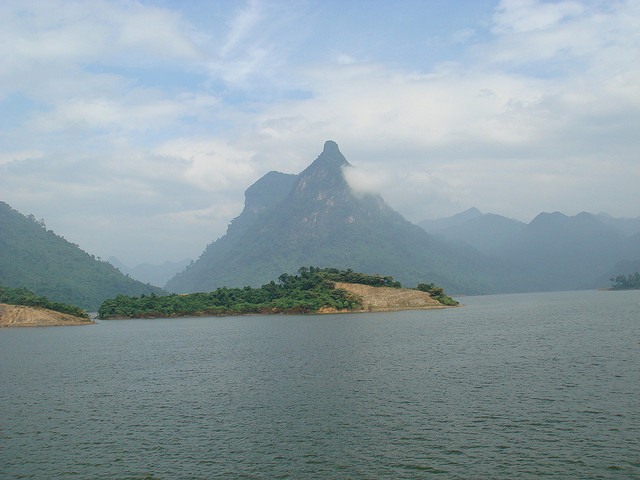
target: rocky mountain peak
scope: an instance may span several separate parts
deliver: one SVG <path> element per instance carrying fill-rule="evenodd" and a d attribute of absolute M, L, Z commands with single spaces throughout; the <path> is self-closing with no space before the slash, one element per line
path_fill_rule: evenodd
<path fill-rule="evenodd" d="M 292 193 L 296 196 L 316 197 L 318 199 L 334 196 L 336 193 L 345 194 L 351 191 L 344 177 L 342 167 L 350 165 L 340 151 L 337 144 L 332 141 L 326 141 L 322 152 L 315 161 L 298 175 L 298 180 Z"/>
<path fill-rule="evenodd" d="M 342 177 L 342 167 L 350 165 L 340 151 L 337 144 L 333 141 L 326 141 L 322 152 L 312 164 L 299 174 L 302 176 L 323 171 L 327 174 L 338 174 Z"/>

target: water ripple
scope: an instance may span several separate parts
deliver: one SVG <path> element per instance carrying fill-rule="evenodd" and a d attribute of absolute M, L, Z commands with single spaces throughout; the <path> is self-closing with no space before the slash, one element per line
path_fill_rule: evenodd
<path fill-rule="evenodd" d="M 499 479 L 547 477 L 567 479 L 640 478 L 640 352 L 640 300 L 637 291 L 611 296 L 609 292 L 569 292 L 548 294 L 465 297 L 465 308 L 341 316 L 303 317 L 287 316 L 102 322 L 90 328 L 0 330 L 0 458 L 0 478 L 153 480 L 246 478 L 251 479 Z"/>

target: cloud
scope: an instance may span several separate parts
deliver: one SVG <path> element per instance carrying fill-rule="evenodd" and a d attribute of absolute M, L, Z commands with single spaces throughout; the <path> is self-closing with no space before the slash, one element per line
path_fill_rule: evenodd
<path fill-rule="evenodd" d="M 239 149 L 221 141 L 214 140 L 181 138 L 170 141 L 157 148 L 154 153 L 159 156 L 177 160 L 185 166 L 181 174 L 185 181 L 203 190 L 212 191 L 221 191 L 236 190 L 238 185 L 247 184 L 255 173 L 252 152 Z"/>
<path fill-rule="evenodd" d="M 197 58 L 200 54 L 191 37 L 190 26 L 176 12 L 131 1 L 111 2 L 100 0 L 67 0 L 18 1 L 8 0 L 0 9 L 5 40 L 1 51 L 5 58 L 21 64 L 36 63 L 66 63 L 82 61 L 94 61 L 97 57 L 120 61 L 127 60 L 146 61 L 171 58 Z"/>
<path fill-rule="evenodd" d="M 333 138 L 354 168 L 346 171 L 347 180 L 360 191 L 378 191 L 398 211 L 413 220 L 446 216 L 470 207 L 524 219 L 543 210 L 606 210 L 615 215 L 639 216 L 638 165 L 640 119 L 640 5 L 636 0 L 611 3 L 567 1 L 503 1 L 493 10 L 434 34 L 412 17 L 414 29 L 398 34 L 391 26 L 404 26 L 401 16 L 423 11 L 407 1 L 402 15 L 383 2 L 372 5 L 371 19 L 355 8 L 342 9 L 339 17 L 323 4 L 250 1 L 243 6 L 223 1 L 212 14 L 208 4 L 184 4 L 182 12 L 135 1 L 41 1 L 0 3 L 0 106 L 13 121 L 0 131 L 0 187 L 7 202 L 40 218 L 98 255 L 125 256 L 130 245 L 145 262 L 198 255 L 201 247 L 224 232 L 229 221 L 241 211 L 244 190 L 270 169 L 297 174 L 319 155 L 324 141 Z M 140 250 L 146 234 L 154 235 L 154 247 Z M 206 8 L 209 14 L 196 18 L 191 12 Z M 442 38 L 452 39 L 444 50 Z"/>
<path fill-rule="evenodd" d="M 226 41 L 220 50 L 220 55 L 223 57 L 227 56 L 232 50 L 238 46 L 253 29 L 260 20 L 261 16 L 260 8 L 258 2 L 255 0 L 251 0 L 245 8 L 241 10 L 232 20 L 230 24 L 230 29 Z"/>
<path fill-rule="evenodd" d="M 535 0 L 502 0 L 496 9 L 494 20 L 493 31 L 497 33 L 517 33 L 535 31 L 552 28 L 567 18 L 576 17 L 584 12 L 585 6 L 581 3 L 576 1 L 546 2 Z"/>
<path fill-rule="evenodd" d="M 53 109 L 37 114 L 33 120 L 33 126 L 41 131 L 54 132 L 59 130 L 78 131 L 110 129 L 112 131 L 139 131 L 152 130 L 166 127 L 184 117 L 196 117 L 203 114 L 209 108 L 217 105 L 217 99 L 207 95 L 181 94 L 174 98 L 169 98 L 154 92 L 134 89 L 123 97 L 118 98 L 114 95 L 106 96 L 74 97 L 58 103 Z"/>
<path fill-rule="evenodd" d="M 14 162 L 21 162 L 25 160 L 41 158 L 44 154 L 44 152 L 37 150 L 24 150 L 20 151 L 3 153 L 0 153 L 0 165 L 7 164 Z"/>
<path fill-rule="evenodd" d="M 347 166 L 343 168 L 343 174 L 348 184 L 356 193 L 363 194 L 376 194 L 383 190 L 387 185 L 389 181 L 388 173 L 384 170 L 376 170 Z"/>
<path fill-rule="evenodd" d="M 637 49 L 640 5 L 635 1 L 617 2 L 607 7 L 603 5 L 592 5 L 571 1 L 555 3 L 529 0 L 521 1 L 512 0 L 501 3 L 494 16 L 493 31 L 496 35 L 495 42 L 485 46 L 485 51 L 490 55 L 485 59 L 493 63 L 510 63 L 514 65 L 524 65 L 532 63 L 542 72 L 548 72 L 550 67 L 562 73 L 584 71 L 585 68 L 593 68 L 600 63 L 611 65 L 618 62 L 618 56 L 623 55 L 627 60 L 631 60 L 630 54 Z M 545 67 L 540 62 L 550 62 Z"/>
<path fill-rule="evenodd" d="M 454 208 L 476 205 L 490 211 L 516 216 L 527 208 L 526 196 L 537 189 L 546 193 L 548 200 L 535 202 L 537 208 L 565 205 L 594 204 L 587 193 L 592 172 L 603 172 L 615 162 L 615 171 L 606 175 L 609 187 L 630 191 L 639 178 L 625 174 L 633 171 L 640 144 L 633 130 L 640 130 L 639 66 L 637 62 L 639 33 L 637 7 L 631 2 L 617 4 L 615 8 L 599 10 L 572 2 L 546 5 L 531 23 L 525 23 L 525 11 L 538 7 L 535 2 L 503 3 L 497 15 L 499 24 L 494 41 L 474 46 L 478 61 L 464 65 L 449 63 L 424 75 L 372 63 L 327 64 L 306 70 L 305 85 L 313 94 L 311 99 L 267 106 L 260 114 L 258 126 L 262 143 L 268 150 L 276 142 L 306 148 L 302 144 L 320 145 L 323 139 L 335 139 L 351 163 L 381 166 L 380 177 L 354 171 L 347 176 L 351 182 L 366 189 L 379 188 L 402 213 L 416 215 L 415 203 L 424 200 L 429 208 L 445 214 L 436 203 Z M 410 176 L 397 182 L 381 181 L 385 170 L 389 177 L 401 172 L 427 172 L 424 176 Z M 424 187 L 403 195 L 399 190 L 414 179 Z M 546 68 L 555 62 L 571 64 L 549 72 L 538 67 L 544 58 Z M 585 169 L 557 170 L 568 161 Z M 523 47 L 519 41 L 524 34 L 534 47 Z M 539 45 L 549 45 L 540 52 L 533 51 Z M 638 215 L 637 208 L 630 208 L 627 214 Z M 510 196 L 518 201 L 504 203 Z M 512 58 L 512 63 L 495 63 Z M 602 183 L 597 188 L 605 196 Z M 437 183 L 438 194 L 432 194 Z"/>

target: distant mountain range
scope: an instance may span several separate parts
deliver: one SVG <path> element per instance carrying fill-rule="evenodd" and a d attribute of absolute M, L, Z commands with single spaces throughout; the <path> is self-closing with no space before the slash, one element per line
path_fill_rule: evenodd
<path fill-rule="evenodd" d="M 0 285 L 11 287 L 26 287 L 41 296 L 45 296 L 52 301 L 65 303 L 96 311 L 104 299 L 115 296 L 120 293 L 127 295 L 138 295 L 164 292 L 159 288 L 136 281 L 124 275 L 109 263 L 100 260 L 82 250 L 76 245 L 55 234 L 32 216 L 28 217 L 15 210 L 5 203 L 0 202 Z"/>
<path fill-rule="evenodd" d="M 176 262 L 166 261 L 161 264 L 152 264 L 146 263 L 138 264 L 132 267 L 127 266 L 114 256 L 108 258 L 108 262 L 110 263 L 123 273 L 130 276 L 136 280 L 154 285 L 164 285 L 167 281 L 178 273 L 184 270 L 191 261 L 190 259 L 186 259 Z"/>
<path fill-rule="evenodd" d="M 137 277 L 152 283 L 161 283 L 168 278 L 165 289 L 177 293 L 211 291 L 219 287 L 258 287 L 285 273 L 295 274 L 301 266 L 332 267 L 345 270 L 350 269 L 372 275 L 383 272 L 409 288 L 421 283 L 434 283 L 454 295 L 559 290 L 608 287 L 612 276 L 631 274 L 640 270 L 640 219 L 617 219 L 606 215 L 585 213 L 569 216 L 557 212 L 540 214 L 528 224 L 498 215 L 483 213 L 474 208 L 450 217 L 420 222 L 420 226 L 410 223 L 386 204 L 380 195 L 358 193 L 349 186 L 343 173 L 351 167 L 334 141 L 327 141 L 320 156 L 298 175 L 270 171 L 246 190 L 244 211 L 230 223 L 225 235 L 209 244 L 196 262 L 166 263 L 158 266 L 142 265 L 129 269 L 114 258 L 110 259 L 118 268 L 87 253 L 50 230 L 32 216 L 26 217 L 0 201 L 0 284 L 12 287 L 25 287 L 52 300 L 96 310 L 104 299 L 121 294 L 132 296 L 164 292 L 160 288 L 132 279 Z"/>
<path fill-rule="evenodd" d="M 335 142 L 327 141 L 320 156 L 298 175 L 270 172 L 253 184 L 245 193 L 245 206 L 241 215 L 232 221 L 225 235 L 208 246 L 199 259 L 169 281 L 165 286 L 169 291 L 181 293 L 212 290 L 218 287 L 259 286 L 284 272 L 295 273 L 300 266 L 348 268 L 370 274 L 385 272 L 410 287 L 422 282 L 433 282 L 450 292 L 480 293 L 497 290 L 497 284 L 508 284 L 508 275 L 497 264 L 467 246 L 460 247 L 427 234 L 423 229 L 409 222 L 389 207 L 379 195 L 355 193 L 345 180 L 342 169 L 351 168 Z"/>
<path fill-rule="evenodd" d="M 426 220 L 418 223 L 428 232 L 445 240 L 468 245 L 489 256 L 499 259 L 520 272 L 526 290 L 559 290 L 604 287 L 610 285 L 610 276 L 640 271 L 640 219 L 617 219 L 604 214 L 593 214 L 584 212 L 574 216 L 568 216 L 558 212 L 540 214 L 528 224 L 494 214 L 484 214 L 477 209 L 472 208 L 454 216 L 435 220 Z"/>

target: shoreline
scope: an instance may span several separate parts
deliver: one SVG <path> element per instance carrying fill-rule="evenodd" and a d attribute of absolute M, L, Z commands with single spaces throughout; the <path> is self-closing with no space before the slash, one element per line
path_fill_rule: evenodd
<path fill-rule="evenodd" d="M 196 312 L 183 315 L 171 315 L 173 316 L 161 315 L 156 316 L 151 315 L 135 317 L 115 316 L 107 318 L 98 318 L 99 321 L 122 320 L 138 320 L 169 319 L 192 318 L 219 317 L 265 316 L 286 315 L 292 315 L 311 316 L 315 315 L 354 314 L 379 313 L 399 311 L 422 310 L 431 310 L 453 308 L 459 307 L 464 305 L 449 306 L 445 305 L 437 306 L 409 307 L 367 308 L 348 310 L 342 310 L 323 308 L 315 312 L 280 311 L 270 312 L 231 313 L 231 312 L 218 314 L 208 313 L 200 313 Z"/>
<path fill-rule="evenodd" d="M 387 287 L 375 287 L 367 285 L 334 282 L 334 288 L 345 290 L 358 297 L 362 300 L 362 308 L 356 309 L 344 309 L 340 310 L 332 307 L 323 307 L 316 311 L 305 311 L 294 308 L 290 310 L 266 309 L 262 311 L 247 312 L 243 313 L 230 311 L 215 313 L 201 311 L 182 314 L 168 315 L 153 312 L 133 317 L 118 315 L 100 319 L 106 321 L 110 320 L 178 318 L 225 317 L 267 315 L 318 315 L 372 313 L 411 310 L 425 310 L 451 308 L 461 305 L 445 305 L 434 299 L 426 292 L 411 289 Z"/>

